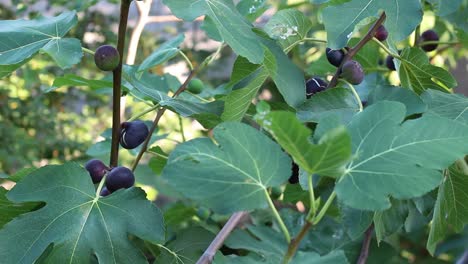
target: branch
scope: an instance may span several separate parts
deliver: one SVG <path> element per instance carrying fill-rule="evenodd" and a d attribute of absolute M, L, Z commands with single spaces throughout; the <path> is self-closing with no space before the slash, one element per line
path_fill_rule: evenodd
<path fill-rule="evenodd" d="M 302 228 L 296 237 L 291 240 L 291 242 L 288 247 L 287 253 L 286 253 L 282 262 L 283 264 L 287 264 L 292 259 L 296 252 L 300 244 L 300 243 L 309 230 L 313 225 L 311 221 L 306 221 Z"/>
<path fill-rule="evenodd" d="M 118 36 L 117 49 L 119 53 L 120 57 L 120 61 L 118 66 L 113 72 L 113 110 L 112 133 L 112 138 L 110 160 L 110 167 L 116 167 L 118 164 L 119 147 L 120 127 L 120 110 L 121 88 L 122 64 L 125 42 L 127 24 L 130 2 L 130 0 L 122 0 L 120 8 L 120 18 L 118 30 Z"/>
<path fill-rule="evenodd" d="M 369 253 L 369 248 L 372 237 L 372 234 L 374 230 L 374 224 L 371 224 L 368 228 L 365 233 L 364 239 L 362 243 L 362 246 L 359 258 L 357 262 L 357 264 L 364 264 L 368 261 L 367 260 Z"/>
<path fill-rule="evenodd" d="M 343 64 L 347 61 L 352 59 L 359 50 L 368 42 L 373 38 L 378 27 L 385 21 L 386 17 L 386 15 L 384 11 L 379 18 L 370 29 L 367 33 L 354 47 L 349 50 L 339 67 L 337 69 L 334 75 L 327 88 L 332 88 L 336 86 L 337 85 L 339 76 L 341 72 L 341 68 Z"/>
<path fill-rule="evenodd" d="M 208 264 L 212 262 L 217 250 L 220 248 L 226 239 L 232 231 L 237 225 L 238 223 L 247 213 L 246 211 L 240 211 L 242 212 L 237 212 L 232 215 L 227 222 L 216 236 L 209 246 L 205 251 L 196 264 Z"/>

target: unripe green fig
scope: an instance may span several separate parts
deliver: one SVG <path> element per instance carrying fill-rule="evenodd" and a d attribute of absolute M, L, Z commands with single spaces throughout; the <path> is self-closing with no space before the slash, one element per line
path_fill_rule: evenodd
<path fill-rule="evenodd" d="M 364 77 L 364 72 L 361 65 L 360 66 L 359 62 L 352 60 L 348 60 L 350 61 L 347 61 L 343 64 L 341 73 L 340 77 L 344 79 L 350 83 L 354 85 L 358 85 L 359 84 L 363 81 Z"/>
<path fill-rule="evenodd" d="M 194 78 L 189 83 L 187 88 L 188 90 L 189 91 L 194 94 L 198 94 L 202 92 L 204 88 L 204 84 L 203 83 L 200 79 Z"/>
<path fill-rule="evenodd" d="M 101 70 L 106 71 L 113 71 L 119 64 L 120 60 L 120 56 L 118 50 L 114 47 L 110 45 L 103 45 L 98 48 L 95 53 L 94 57 L 96 66 Z"/>

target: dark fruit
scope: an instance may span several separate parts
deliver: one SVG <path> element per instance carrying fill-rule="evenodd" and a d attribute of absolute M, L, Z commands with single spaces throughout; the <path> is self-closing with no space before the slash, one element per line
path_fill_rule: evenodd
<path fill-rule="evenodd" d="M 104 197 L 112 193 L 104 186 L 101 190 L 100 192 L 100 196 Z"/>
<path fill-rule="evenodd" d="M 149 133 L 149 130 L 145 123 L 137 120 L 138 121 L 126 122 L 122 123 L 121 126 L 120 145 L 124 148 L 129 149 L 133 149 L 137 147 L 144 142 L 147 137 Z"/>
<path fill-rule="evenodd" d="M 204 88 L 203 82 L 199 79 L 193 78 L 189 83 L 187 88 L 191 93 L 198 94 L 202 92 Z"/>
<path fill-rule="evenodd" d="M 93 159 L 88 161 L 85 165 L 86 170 L 88 171 L 92 179 L 93 183 L 99 183 L 103 177 L 110 169 L 101 161 L 97 159 Z"/>
<path fill-rule="evenodd" d="M 292 163 L 292 173 L 289 179 L 288 178 L 289 183 L 294 184 L 300 183 L 299 182 L 299 168 L 297 164 L 293 162 Z"/>
<path fill-rule="evenodd" d="M 131 170 L 125 167 L 114 167 L 108 174 L 106 180 L 105 185 L 110 192 L 113 192 L 119 189 L 124 188 L 128 188 L 134 185 L 135 181 L 135 179 L 134 175 Z"/>
<path fill-rule="evenodd" d="M 110 45 L 103 45 L 98 48 L 95 53 L 94 57 L 96 66 L 100 69 L 104 71 L 111 71 L 118 67 L 120 61 L 120 57 L 119 53 L 117 49 Z"/>
<path fill-rule="evenodd" d="M 384 41 L 386 40 L 388 36 L 388 32 L 384 26 L 382 25 L 380 25 L 377 29 L 374 35 L 376 39 L 377 38 L 380 41 Z"/>
<path fill-rule="evenodd" d="M 342 71 L 340 77 L 344 78 L 346 80 L 350 83 L 354 85 L 358 85 L 359 84 L 363 81 L 364 77 L 364 72 L 361 65 L 356 61 L 352 60 L 345 62 L 342 67 Z"/>
<path fill-rule="evenodd" d="M 326 55 L 328 62 L 336 67 L 339 67 L 344 57 L 345 57 L 345 53 L 340 49 L 341 50 L 333 50 L 329 48 L 326 48 Z"/>
<path fill-rule="evenodd" d="M 395 58 L 392 56 L 388 55 L 386 58 L 385 63 L 388 69 L 392 70 L 390 71 L 395 71 L 396 69 L 393 59 Z"/>
<path fill-rule="evenodd" d="M 309 98 L 316 93 L 320 92 L 325 90 L 327 86 L 327 83 L 323 80 L 319 78 L 315 77 L 316 78 L 312 78 L 306 81 L 306 97 Z"/>
<path fill-rule="evenodd" d="M 423 32 L 420 39 L 420 42 L 433 41 L 437 41 L 439 40 L 439 36 L 438 35 L 435 31 L 431 30 L 426 30 L 428 31 Z M 438 44 L 428 44 L 420 46 L 422 49 L 427 52 L 435 50 L 437 48 Z"/>

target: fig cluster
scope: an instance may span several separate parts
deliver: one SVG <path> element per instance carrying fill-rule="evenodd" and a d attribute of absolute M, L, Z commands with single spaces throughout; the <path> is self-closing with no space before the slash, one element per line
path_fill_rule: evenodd
<path fill-rule="evenodd" d="M 141 121 L 138 120 L 134 121 L 121 123 L 120 144 L 124 149 L 133 149 L 137 147 L 146 140 L 149 134 L 149 130 L 145 123 Z"/>
<path fill-rule="evenodd" d="M 343 64 L 343 61 L 346 56 L 345 52 L 341 49 L 335 50 L 329 49 L 331 48 L 326 48 L 326 56 L 329 63 L 336 67 L 341 67 L 340 72 L 340 77 L 355 85 L 360 84 L 363 80 L 365 75 L 362 66 L 357 61 L 351 60 L 345 61 Z M 349 50 L 349 48 L 345 46 L 345 50 Z M 310 92 L 307 92 L 308 97 L 309 96 Z M 311 95 L 315 93 L 314 91 Z"/>
<path fill-rule="evenodd" d="M 89 173 L 94 184 L 95 183 L 99 183 L 103 178 L 106 175 L 104 186 L 101 190 L 100 193 L 101 196 L 106 196 L 114 192 L 119 189 L 125 188 L 129 188 L 133 186 L 135 182 L 135 178 L 133 172 L 129 169 L 125 167 L 121 166 L 112 168 L 107 167 L 103 162 L 97 159 L 92 159 L 85 164 L 85 168 Z"/>

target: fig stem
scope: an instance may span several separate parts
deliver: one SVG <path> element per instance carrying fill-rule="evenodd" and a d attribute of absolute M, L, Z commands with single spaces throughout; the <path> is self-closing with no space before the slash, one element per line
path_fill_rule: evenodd
<path fill-rule="evenodd" d="M 305 38 L 298 40 L 291 44 L 287 47 L 284 50 L 285 53 L 287 53 L 291 50 L 297 45 L 304 42 L 310 41 L 310 42 L 327 43 L 327 41 L 325 40 L 313 38 Z"/>
<path fill-rule="evenodd" d="M 372 40 L 378 44 L 385 52 L 391 56 L 400 60 L 402 60 L 401 56 L 398 54 L 394 53 L 383 43 L 376 38 L 374 37 Z"/>
<path fill-rule="evenodd" d="M 96 191 L 95 199 L 98 199 L 100 197 L 100 193 L 104 185 L 106 179 L 107 173 L 106 173 L 101 180 Z"/>
<path fill-rule="evenodd" d="M 113 103 L 112 107 L 113 111 L 112 124 L 112 137 L 111 146 L 110 163 L 110 167 L 114 167 L 118 166 L 120 127 L 121 122 L 120 117 L 121 86 L 122 72 L 122 64 L 124 51 L 126 31 L 130 4 L 130 0 L 122 0 L 120 8 L 120 17 L 118 29 L 118 34 L 117 49 L 120 56 L 119 60 L 119 64 L 116 69 L 113 70 Z"/>
<path fill-rule="evenodd" d="M 289 232 L 286 226 L 278 212 L 271 199 L 266 188 L 265 187 L 264 191 L 267 198 L 268 203 L 273 214 L 278 223 L 280 228 L 284 235 L 287 242 L 288 243 L 292 242 L 291 241 L 291 237 Z"/>
<path fill-rule="evenodd" d="M 308 214 L 306 218 L 308 222 L 309 221 L 312 220 L 316 213 L 317 208 L 316 207 L 315 200 L 315 196 L 313 186 L 313 175 L 309 173 L 307 174 L 308 180 L 309 195 L 310 201 L 310 207 L 311 207 Z"/>
<path fill-rule="evenodd" d="M 359 108 L 359 112 L 361 112 L 363 111 L 363 107 L 361 99 L 354 86 L 354 85 L 343 79 L 342 81 L 346 83 L 349 87 L 353 94 L 358 104 Z"/>
<path fill-rule="evenodd" d="M 452 45 L 456 45 L 461 43 L 457 41 L 424 41 L 426 42 L 422 42 L 418 43 L 418 46 L 421 46 L 433 44 L 439 44 L 444 45 L 442 44 Z"/>
<path fill-rule="evenodd" d="M 180 132 L 182 139 L 183 142 L 186 142 L 186 138 L 184 133 L 184 129 L 183 120 L 181 116 L 179 115 L 178 114 L 178 119 L 180 128 Z"/>
<path fill-rule="evenodd" d="M 179 50 L 178 52 L 184 59 L 189 67 L 190 71 L 193 71 L 194 68 L 193 65 L 190 60 L 183 51 Z"/>
<path fill-rule="evenodd" d="M 346 61 L 351 60 L 358 51 L 368 42 L 372 39 L 379 26 L 382 25 L 386 18 L 386 14 L 383 11 L 379 18 L 369 30 L 363 38 L 352 48 L 351 48 L 345 56 L 340 65 L 337 69 L 329 84 L 327 88 L 331 88 L 336 87 L 341 70 L 342 66 Z"/>
<path fill-rule="evenodd" d="M 95 52 L 89 49 L 82 47 L 82 51 L 89 54 L 93 56 L 95 55 Z"/>
<path fill-rule="evenodd" d="M 160 107 L 159 104 L 157 104 L 139 113 L 134 116 L 133 116 L 126 121 L 130 122 L 133 121 L 159 108 Z"/>

